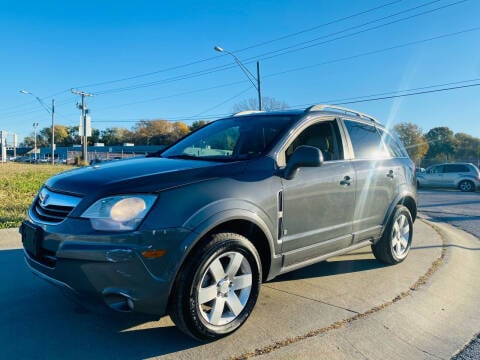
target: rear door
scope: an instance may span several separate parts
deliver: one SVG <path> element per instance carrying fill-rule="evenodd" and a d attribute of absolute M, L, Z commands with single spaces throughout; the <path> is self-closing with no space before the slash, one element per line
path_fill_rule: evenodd
<path fill-rule="evenodd" d="M 391 156 L 383 141 L 381 131 L 371 122 L 364 122 L 345 119 L 344 124 L 352 145 L 353 157 L 352 163 L 355 170 L 355 189 L 356 197 L 353 227 L 354 243 L 367 239 L 380 236 L 387 212 L 397 193 L 399 179 L 404 179 L 401 160 Z"/>
<path fill-rule="evenodd" d="M 444 179 L 443 181 L 444 173 L 444 165 L 438 165 L 428 168 L 424 176 L 425 181 L 425 185 L 432 186 L 443 186 L 444 184 Z"/>

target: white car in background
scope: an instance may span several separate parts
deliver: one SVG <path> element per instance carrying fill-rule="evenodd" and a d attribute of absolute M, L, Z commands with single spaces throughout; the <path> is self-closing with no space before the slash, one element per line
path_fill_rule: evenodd
<path fill-rule="evenodd" d="M 428 167 L 425 171 L 417 172 L 417 187 L 434 187 L 457 188 L 465 192 L 475 191 L 478 188 L 480 188 L 480 171 L 473 163 L 445 163 Z"/>

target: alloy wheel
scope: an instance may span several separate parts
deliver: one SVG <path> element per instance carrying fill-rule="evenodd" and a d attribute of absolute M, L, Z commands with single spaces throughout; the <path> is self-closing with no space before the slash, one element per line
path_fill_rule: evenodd
<path fill-rule="evenodd" d="M 214 326 L 221 326 L 229 323 L 239 316 L 245 307 L 249 298 L 252 287 L 252 269 L 246 257 L 239 252 L 233 251 L 224 253 L 213 259 L 202 276 L 200 284 L 197 289 L 198 305 L 199 311 L 205 321 Z"/>

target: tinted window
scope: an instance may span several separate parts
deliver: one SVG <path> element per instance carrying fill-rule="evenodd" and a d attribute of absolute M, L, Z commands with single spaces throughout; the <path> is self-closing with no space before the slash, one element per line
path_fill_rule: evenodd
<path fill-rule="evenodd" d="M 447 164 L 449 165 L 445 165 L 445 167 L 444 172 L 449 173 L 468 172 L 469 172 L 469 168 L 465 165 L 461 164 Z"/>
<path fill-rule="evenodd" d="M 336 121 L 323 121 L 310 126 L 301 132 L 297 137 L 290 145 L 287 149 L 285 154 L 287 161 L 296 148 L 302 145 L 306 145 L 316 147 L 321 150 L 325 161 L 338 160 L 343 159 L 343 151 L 341 150 L 338 127 Z"/>
<path fill-rule="evenodd" d="M 408 157 L 408 155 L 406 151 L 399 140 L 390 134 L 384 131 L 380 130 L 380 132 L 382 135 L 382 139 L 387 149 L 392 157 Z"/>
<path fill-rule="evenodd" d="M 364 159 L 377 159 L 390 157 L 381 139 L 380 134 L 374 126 L 353 121 L 345 120 L 345 124 L 347 128 L 352 144 L 355 158 Z"/>
<path fill-rule="evenodd" d="M 429 169 L 428 173 L 436 174 L 437 173 L 443 173 L 443 170 L 444 166 L 442 165 L 438 165 L 440 166 L 434 166 Z"/>

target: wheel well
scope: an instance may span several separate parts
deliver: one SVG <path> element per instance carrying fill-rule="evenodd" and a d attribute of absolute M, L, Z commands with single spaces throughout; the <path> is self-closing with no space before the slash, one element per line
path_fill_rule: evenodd
<path fill-rule="evenodd" d="M 413 198 L 409 197 L 405 197 L 398 202 L 399 205 L 403 205 L 407 207 L 409 210 L 412 217 L 412 220 L 415 221 L 417 214 L 417 206 L 416 202 Z"/>
<path fill-rule="evenodd" d="M 211 233 L 230 232 L 239 234 L 245 237 L 254 245 L 257 250 L 261 261 L 263 282 L 266 279 L 270 270 L 271 260 L 271 252 L 267 237 L 260 227 L 253 223 L 246 220 L 231 220 L 217 226 L 209 231 L 204 238 L 208 238 Z"/>

